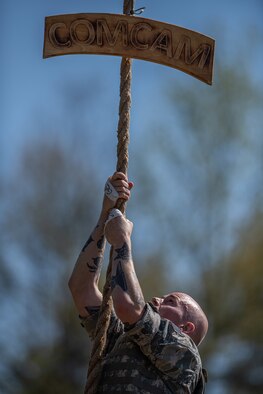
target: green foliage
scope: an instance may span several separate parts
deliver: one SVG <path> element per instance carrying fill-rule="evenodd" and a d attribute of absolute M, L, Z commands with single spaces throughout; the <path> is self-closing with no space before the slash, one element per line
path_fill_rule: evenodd
<path fill-rule="evenodd" d="M 262 258 L 263 252 L 263 228 L 262 223 L 263 215 L 257 217 L 254 223 L 253 223 L 245 229 L 246 233 L 242 235 L 240 248 L 236 252 L 233 258 L 231 273 L 234 279 L 233 288 L 241 294 L 240 301 L 243 306 L 243 311 L 239 311 L 237 317 L 235 330 L 241 338 L 245 340 L 263 344 L 263 339 L 262 335 L 263 329 L 262 306 L 263 298 L 262 280 L 263 274 Z"/>
<path fill-rule="evenodd" d="M 261 393 L 263 381 L 261 372 L 263 367 L 262 351 L 263 347 L 262 334 L 263 330 L 262 307 L 263 296 L 262 283 L 263 269 L 262 264 L 263 242 L 262 213 L 258 212 L 242 230 L 236 248 L 227 258 L 206 274 L 203 285 L 209 301 L 207 307 L 211 325 L 209 339 L 204 350 L 211 354 L 222 353 L 222 345 L 226 355 L 236 352 L 234 359 L 227 368 L 224 378 L 233 392 L 244 393 Z M 214 374 L 220 376 L 220 371 Z M 258 371 L 256 375 L 254 371 Z"/>
<path fill-rule="evenodd" d="M 12 366 L 15 379 L 19 382 L 20 388 L 19 392 L 26 394 L 47 393 L 51 392 L 55 394 L 68 394 L 82 392 L 84 387 L 85 379 L 87 371 L 87 364 L 90 351 L 90 344 L 81 332 L 80 325 L 75 323 L 76 317 L 72 310 L 68 310 L 65 314 L 60 316 L 60 331 L 57 340 L 50 344 L 35 346 L 29 349 L 25 360 L 19 362 L 15 362 Z"/>
<path fill-rule="evenodd" d="M 162 255 L 157 256 L 149 256 L 144 262 L 142 266 L 137 261 L 136 268 L 137 274 L 142 288 L 145 299 L 147 301 L 151 300 L 152 297 L 157 296 L 155 297 L 161 296 L 167 294 L 168 279 L 165 268 L 165 264 L 161 256 Z"/>

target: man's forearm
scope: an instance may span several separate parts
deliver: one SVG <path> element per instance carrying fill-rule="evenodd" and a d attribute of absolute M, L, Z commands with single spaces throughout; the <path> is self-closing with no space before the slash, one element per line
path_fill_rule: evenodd
<path fill-rule="evenodd" d="M 104 227 L 107 217 L 107 213 L 102 213 L 96 227 L 95 227 L 80 253 L 72 273 L 69 282 L 69 287 L 78 310 L 82 317 L 91 308 L 100 305 L 102 297 L 98 287 L 98 283 L 100 275 L 105 247 L 106 242 L 104 234 Z"/>
<path fill-rule="evenodd" d="M 115 311 L 118 317 L 125 323 L 135 323 L 140 317 L 145 304 L 144 298 L 134 268 L 132 257 L 130 240 L 127 240 L 119 245 L 115 245 L 113 250 L 112 273 L 111 285 L 112 291 L 112 295 Z"/>
<path fill-rule="evenodd" d="M 83 247 L 77 261 L 76 266 L 85 264 L 84 265 L 87 269 L 87 279 L 94 281 L 94 283 L 98 284 L 104 253 L 106 241 L 104 234 L 104 227 L 107 216 L 102 214 L 99 220 L 97 225 L 91 234 L 89 238 Z"/>

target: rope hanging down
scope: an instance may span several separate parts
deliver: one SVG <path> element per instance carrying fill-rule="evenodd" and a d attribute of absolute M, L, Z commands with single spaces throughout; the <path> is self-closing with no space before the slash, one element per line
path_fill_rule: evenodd
<path fill-rule="evenodd" d="M 100 380 L 101 368 L 107 336 L 107 331 L 109 326 L 112 307 L 111 288 L 110 284 L 111 278 L 112 254 L 113 252 L 111 247 L 109 265 L 107 271 L 106 282 L 103 291 L 103 301 L 100 309 L 100 313 L 96 329 L 95 338 L 91 354 L 88 373 L 87 381 L 85 389 L 85 394 L 96 394 L 98 385 Z M 127 174 L 128 166 L 128 154 L 129 136 L 130 118 L 131 96 L 131 76 L 132 60 L 129 58 L 122 58 L 120 73 L 120 92 L 119 115 L 118 129 L 117 162 L 116 170 Z M 127 15 L 133 14 L 134 8 L 134 0 L 124 0 L 123 13 Z M 125 200 L 118 200 L 117 205 L 118 210 L 119 209 L 125 214 Z"/>

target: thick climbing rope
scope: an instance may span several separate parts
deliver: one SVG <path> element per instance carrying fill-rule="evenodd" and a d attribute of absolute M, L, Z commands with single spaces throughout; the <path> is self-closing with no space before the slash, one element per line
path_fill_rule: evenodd
<path fill-rule="evenodd" d="M 109 326 L 113 303 L 112 302 L 110 280 L 111 282 L 111 277 L 112 257 L 113 251 L 111 247 L 108 269 L 107 270 L 106 281 L 103 290 L 103 300 L 96 329 L 94 342 L 91 354 L 86 385 L 84 393 L 87 394 L 96 394 L 98 390 L 98 387 L 102 370 L 102 365 L 107 337 L 107 331 Z M 120 92 L 119 115 L 118 129 L 117 134 L 118 138 L 117 151 L 117 160 L 116 171 L 127 174 L 128 166 L 128 154 L 129 136 L 130 118 L 131 96 L 131 74 L 132 60 L 129 58 L 122 58 L 120 73 Z M 134 0 L 124 0 L 123 13 L 129 16 L 134 9 Z M 118 210 L 119 209 L 125 214 L 125 200 L 118 200 L 117 205 Z"/>

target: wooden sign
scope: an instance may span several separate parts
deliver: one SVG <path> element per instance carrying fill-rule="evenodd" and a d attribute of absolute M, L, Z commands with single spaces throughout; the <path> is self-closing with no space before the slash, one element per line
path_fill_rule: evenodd
<path fill-rule="evenodd" d="M 52 16 L 46 17 L 45 22 L 44 58 L 69 54 L 90 54 L 113 55 L 150 61 L 178 69 L 195 77 L 208 84 L 212 84 L 214 49 L 215 41 L 211 38 L 196 32 L 177 26 L 139 17 L 113 14 L 88 14 L 73 14 Z"/>

